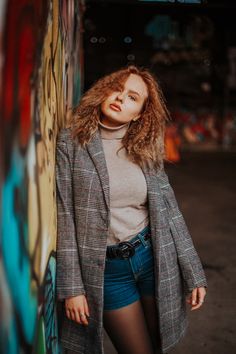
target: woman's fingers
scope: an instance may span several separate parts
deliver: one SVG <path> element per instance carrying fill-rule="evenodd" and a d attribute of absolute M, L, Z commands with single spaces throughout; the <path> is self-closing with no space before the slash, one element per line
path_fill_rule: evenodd
<path fill-rule="evenodd" d="M 200 308 L 204 302 L 205 294 L 206 296 L 206 291 L 204 287 L 199 287 L 201 288 L 197 288 L 193 289 L 191 296 L 191 306 L 192 304 L 191 310 L 195 310 Z"/>
<path fill-rule="evenodd" d="M 206 294 L 206 289 L 204 287 L 200 287 L 199 289 L 198 287 L 197 300 L 199 307 L 203 305 L 202 304 L 204 303 L 204 301 Z"/>
<path fill-rule="evenodd" d="M 84 307 L 86 316 L 89 317 L 90 316 L 89 311 L 89 310 L 86 298 L 84 298 Z"/>
<path fill-rule="evenodd" d="M 196 305 L 197 301 L 197 288 L 195 288 L 194 290 L 193 288 L 191 299 L 191 303 L 192 307 Z"/>
<path fill-rule="evenodd" d="M 80 319 L 82 324 L 87 325 L 88 325 L 88 322 L 84 309 L 82 310 L 80 310 Z"/>
<path fill-rule="evenodd" d="M 83 301 L 82 305 L 79 310 L 80 317 L 82 324 L 88 325 L 88 321 L 87 316 L 89 316 L 88 311 L 88 307 L 86 298 L 84 295 L 83 300 Z"/>
<path fill-rule="evenodd" d="M 71 319 L 70 312 L 70 310 L 68 309 L 66 309 L 66 314 L 69 319 Z"/>
<path fill-rule="evenodd" d="M 77 309 L 75 312 L 75 322 L 78 322 L 76 323 L 81 324 L 81 322 L 79 312 Z"/>
<path fill-rule="evenodd" d="M 81 309 L 74 309 L 66 310 L 67 317 L 71 320 L 72 320 L 78 323 L 79 324 L 83 324 L 88 325 L 87 317 L 86 316 L 83 309 L 79 308 Z"/>
<path fill-rule="evenodd" d="M 80 295 L 80 296 L 73 297 L 65 300 L 65 304 L 66 314 L 69 319 L 74 321 L 80 324 L 88 325 L 88 321 L 87 316 L 89 316 L 87 301 L 84 295 Z"/>
<path fill-rule="evenodd" d="M 73 309 L 72 310 L 71 308 L 70 313 L 71 320 L 75 321 L 75 313 Z"/>
<path fill-rule="evenodd" d="M 88 322 L 86 314 L 84 307 L 79 307 L 81 308 L 73 309 L 68 309 L 66 310 L 66 314 L 69 319 L 74 321 L 80 324 L 83 324 L 88 325 Z"/>

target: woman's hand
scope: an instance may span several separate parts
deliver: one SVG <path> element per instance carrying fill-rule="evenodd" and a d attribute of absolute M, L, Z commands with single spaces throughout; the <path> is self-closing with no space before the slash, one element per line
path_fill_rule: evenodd
<path fill-rule="evenodd" d="M 80 324 L 88 325 L 88 321 L 87 317 L 89 317 L 89 311 L 87 301 L 85 296 L 83 295 L 79 295 L 77 296 L 65 299 L 65 306 L 66 314 L 69 319 L 74 321 Z"/>
<path fill-rule="evenodd" d="M 195 310 L 201 307 L 204 301 L 204 299 L 206 295 L 206 291 L 205 287 L 201 287 L 193 289 L 191 294 L 187 300 L 187 304 L 188 302 L 191 306 L 191 311 L 194 310 Z"/>

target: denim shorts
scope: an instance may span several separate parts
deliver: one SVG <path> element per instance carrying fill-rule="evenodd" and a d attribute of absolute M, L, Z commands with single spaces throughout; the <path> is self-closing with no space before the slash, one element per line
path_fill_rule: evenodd
<path fill-rule="evenodd" d="M 140 299 L 141 296 L 150 295 L 154 295 L 154 264 L 151 239 L 145 241 L 143 237 L 149 230 L 149 226 L 147 226 L 138 234 L 132 238 L 129 242 L 135 241 L 138 237 L 142 243 L 135 248 L 135 253 L 132 257 L 125 259 L 117 259 L 119 258 L 110 259 L 106 258 L 104 277 L 104 310 L 111 310 L 120 308 L 128 305 Z"/>

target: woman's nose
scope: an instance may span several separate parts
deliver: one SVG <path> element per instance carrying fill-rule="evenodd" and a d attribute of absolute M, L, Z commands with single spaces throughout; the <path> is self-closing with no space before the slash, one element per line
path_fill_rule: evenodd
<path fill-rule="evenodd" d="M 119 92 L 117 96 L 117 100 L 118 100 L 122 102 L 123 100 L 123 93 L 121 92 Z"/>

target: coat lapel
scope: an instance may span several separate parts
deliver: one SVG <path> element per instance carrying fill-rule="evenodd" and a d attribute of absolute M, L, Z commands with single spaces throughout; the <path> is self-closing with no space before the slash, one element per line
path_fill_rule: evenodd
<path fill-rule="evenodd" d="M 142 168 L 146 181 L 147 185 L 148 203 L 150 223 L 153 233 L 154 234 L 159 234 L 160 229 L 163 229 L 166 225 L 166 221 L 162 212 L 165 208 L 163 201 L 161 189 L 159 173 L 144 167 L 145 168 Z M 158 239 L 158 243 L 160 242 Z"/>
<path fill-rule="evenodd" d="M 110 202 L 109 181 L 109 177 L 106 163 L 104 151 L 101 138 L 100 133 L 98 130 L 90 142 L 87 146 L 87 150 L 94 164 L 101 182 L 102 188 L 103 190 L 106 203 L 108 209 L 110 209 Z"/>

